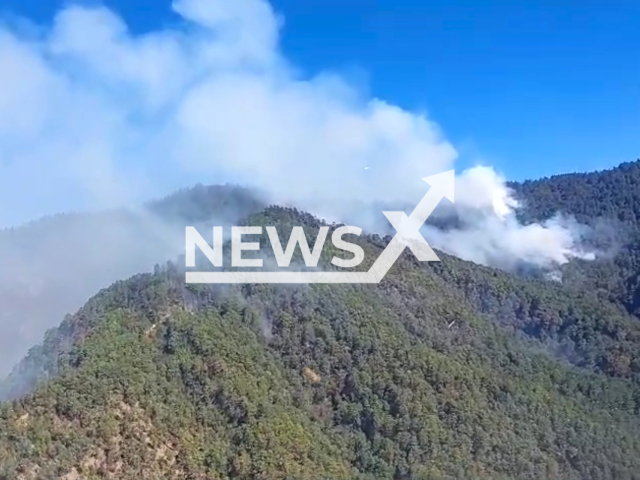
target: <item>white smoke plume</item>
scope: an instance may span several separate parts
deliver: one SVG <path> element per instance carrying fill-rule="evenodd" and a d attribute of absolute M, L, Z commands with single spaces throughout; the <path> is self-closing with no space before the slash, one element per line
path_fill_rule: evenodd
<path fill-rule="evenodd" d="M 134 204 L 196 182 L 217 184 L 229 182 L 258 187 L 270 194 L 274 203 L 288 202 L 334 220 L 359 210 L 359 205 L 403 203 L 414 206 L 428 188 L 420 178 L 454 168 L 457 152 L 426 114 L 408 111 L 378 98 L 369 98 L 339 75 L 328 70 L 305 76 L 287 61 L 279 45 L 280 30 L 287 26 L 265 0 L 175 0 L 171 7 L 184 20 L 179 27 L 159 29 L 143 35 L 133 35 L 120 17 L 107 8 L 70 6 L 60 10 L 49 26 L 34 26 L 25 21 L 0 24 L 0 226 L 12 226 L 47 214 Z M 489 168 L 476 168 L 463 173 L 458 179 L 456 209 L 464 225 L 460 230 L 426 230 L 433 245 L 476 262 L 505 266 L 519 260 L 545 265 L 565 262 L 572 256 L 582 256 L 575 227 L 561 220 L 523 227 L 514 219 L 516 204 L 502 179 Z M 20 262 L 27 262 L 6 244 L 1 258 L 0 283 L 37 289 L 36 278 L 18 279 Z M 60 264 L 26 249 L 38 262 L 43 279 L 58 275 Z M 104 256 L 97 257 L 92 272 L 110 265 L 110 252 L 126 247 L 105 237 Z M 66 264 L 65 275 L 80 283 L 91 272 Z M 10 334 L 6 317 L 0 325 L 0 338 Z M 60 322 L 57 308 L 51 314 L 48 327 Z M 361 226 L 374 225 L 378 219 L 362 218 Z M 60 240 L 61 251 L 77 243 Z M 71 308 L 60 293 L 61 308 Z M 128 239 L 132 234 L 123 232 L 114 237 Z"/>
<path fill-rule="evenodd" d="M 583 249 L 581 245 L 583 236 L 587 231 L 587 227 L 577 224 L 574 220 L 558 215 L 544 223 L 520 224 L 516 216 L 517 210 L 521 207 L 514 194 L 506 185 L 506 180 L 489 167 L 480 166 L 466 170 L 457 178 L 456 189 L 460 194 L 456 197 L 455 212 L 457 219 L 456 228 L 447 230 L 425 227 L 425 234 L 433 245 L 449 253 L 474 262 L 506 269 L 514 269 L 524 264 L 537 266 L 546 269 L 552 269 L 567 262 L 572 258 L 591 260 L 595 258 L 594 252 Z"/>

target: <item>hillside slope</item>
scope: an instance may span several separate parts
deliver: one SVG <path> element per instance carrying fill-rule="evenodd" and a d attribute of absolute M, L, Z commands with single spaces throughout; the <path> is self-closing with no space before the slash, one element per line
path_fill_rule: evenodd
<path fill-rule="evenodd" d="M 603 299 L 619 303 L 632 313 L 640 317 L 640 160 L 624 163 L 615 168 L 597 172 L 565 174 L 537 180 L 509 184 L 523 204 L 521 218 L 525 221 L 538 221 L 547 219 L 558 213 L 570 215 L 580 222 L 593 226 L 593 239 L 601 254 L 597 262 L 573 262 L 565 268 L 563 279 L 579 288 L 592 291 Z"/>
<path fill-rule="evenodd" d="M 186 286 L 182 270 L 172 265 L 118 283 L 94 296 L 81 310 L 48 335 L 43 347 L 31 350 L 30 362 L 48 376 L 26 397 L 4 405 L 0 411 L 0 478 L 78 478 L 363 479 L 515 479 L 546 478 L 633 479 L 640 473 L 640 394 L 637 381 L 640 335 L 637 322 L 623 310 L 556 283 L 522 279 L 445 256 L 440 264 L 423 265 L 406 252 L 380 285 L 246 286 L 236 287 Z M 250 220 L 254 223 L 270 222 L 286 229 L 293 224 L 319 225 L 313 218 L 291 210 L 272 208 Z M 361 239 L 368 258 L 375 258 L 386 242 L 374 236 Z"/>

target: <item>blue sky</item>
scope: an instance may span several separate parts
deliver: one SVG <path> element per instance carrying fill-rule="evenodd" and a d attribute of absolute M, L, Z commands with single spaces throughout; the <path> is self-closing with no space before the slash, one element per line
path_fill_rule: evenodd
<path fill-rule="evenodd" d="M 601 169 L 640 157 L 640 3 L 628 1 L 532 1 L 522 2 L 457 0 L 451 1 L 385 0 L 276 0 L 271 3 L 285 18 L 282 45 L 287 56 L 299 67 L 310 73 L 329 68 L 337 70 L 366 86 L 370 93 L 411 110 L 426 110 L 461 153 L 462 166 L 482 157 L 514 180 L 574 171 Z M 175 21 L 168 2 L 153 0 L 117 0 L 104 3 L 122 15 L 134 31 L 144 32 Z M 51 0 L 4 0 L 3 8 L 40 22 L 48 22 L 63 3 Z"/>

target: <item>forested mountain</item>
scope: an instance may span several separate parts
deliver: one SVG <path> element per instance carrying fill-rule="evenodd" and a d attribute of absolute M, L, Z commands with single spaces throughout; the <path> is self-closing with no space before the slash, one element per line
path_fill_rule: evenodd
<path fill-rule="evenodd" d="M 183 262 L 171 263 L 106 287 L 49 333 L 42 345 L 33 348 L 5 385 L 5 394 L 17 398 L 0 406 L 0 479 L 367 479 L 640 479 L 640 321 L 634 313 L 638 221 L 640 162 L 604 172 L 555 177 L 511 186 L 525 203 L 524 221 L 565 213 L 598 227 L 615 229 L 616 251 L 593 262 L 573 262 L 563 268 L 563 282 L 514 275 L 438 253 L 442 262 L 425 264 L 406 251 L 379 285 L 209 286 L 185 285 Z M 259 203 L 251 203 L 244 211 L 247 224 L 276 225 L 285 239 L 292 225 L 304 225 L 311 239 L 322 221 L 296 210 L 271 207 L 256 213 Z M 376 258 L 389 239 L 366 235 L 359 239 L 369 261 Z M 193 214 L 187 203 L 168 200 L 155 207 L 177 219 Z M 330 269 L 331 250 L 322 254 L 321 268 Z"/>
<path fill-rule="evenodd" d="M 634 478 L 640 467 L 639 391 L 637 381 L 640 326 L 626 312 L 554 283 L 523 279 L 442 255 L 444 262 L 425 266 L 406 253 L 380 285 L 247 286 L 239 287 L 185 286 L 182 271 L 173 264 L 116 284 L 98 294 L 31 353 L 30 360 L 52 377 L 20 400 L 5 405 L 0 416 L 0 450 L 4 478 L 542 478 Z M 271 208 L 248 223 L 269 221 L 283 227 L 300 222 L 312 228 L 320 222 L 290 209 Z M 368 257 L 376 258 L 385 240 L 369 236 L 361 241 Z"/>
<path fill-rule="evenodd" d="M 568 174 L 510 185 L 525 205 L 520 214 L 525 221 L 548 219 L 557 213 L 572 215 L 578 222 L 593 226 L 594 239 L 602 249 L 600 259 L 595 262 L 575 262 L 567 266 L 563 279 L 583 289 L 588 289 L 602 297 L 619 303 L 636 315 L 640 315 L 640 160 L 634 162 L 624 163 L 613 169 L 597 172 Z"/>
<path fill-rule="evenodd" d="M 525 202 L 524 215 L 531 219 L 539 219 L 549 218 L 558 211 L 575 216 L 580 223 L 592 223 L 598 219 L 616 219 L 637 230 L 640 226 L 640 160 L 624 163 L 612 169 L 597 172 L 565 174 L 517 183 L 510 183 L 509 186 L 514 189 Z"/>

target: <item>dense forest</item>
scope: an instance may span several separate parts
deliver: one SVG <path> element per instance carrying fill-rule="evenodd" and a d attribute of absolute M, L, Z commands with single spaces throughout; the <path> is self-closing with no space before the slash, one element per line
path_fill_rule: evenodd
<path fill-rule="evenodd" d="M 102 290 L 47 334 L 43 343 L 33 348 L 2 387 L 4 396 L 14 398 L 0 406 L 0 479 L 340 479 L 640 479 L 640 322 L 638 318 L 637 255 L 640 203 L 640 161 L 605 172 L 560 176 L 511 186 L 525 203 L 523 221 L 544 219 L 561 212 L 600 229 L 603 224 L 619 232 L 615 252 L 594 262 L 573 262 L 563 267 L 563 282 L 511 274 L 438 253 L 442 262 L 423 264 L 406 251 L 380 285 L 214 286 L 185 284 L 183 262 L 158 265 L 153 273 L 136 275 Z M 246 224 L 276 224 L 284 237 L 292 225 L 304 224 L 311 237 L 322 221 L 294 209 L 271 207 L 256 213 L 257 204 L 249 204 Z M 369 258 L 376 258 L 389 239 L 365 235 L 358 240 Z M 158 204 L 164 215 L 187 216 L 190 210 L 170 200 Z M 329 269 L 330 249 L 321 258 L 321 267 Z"/>

